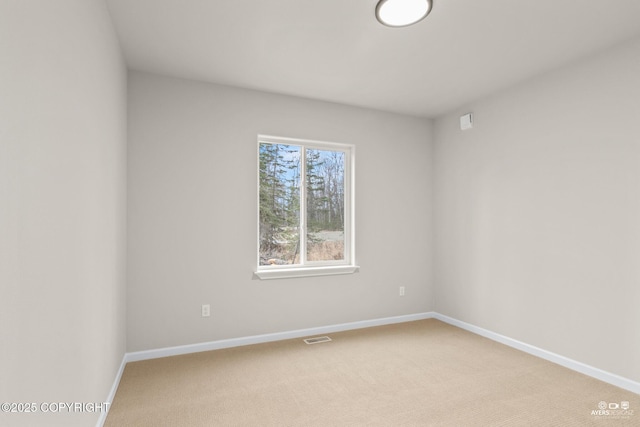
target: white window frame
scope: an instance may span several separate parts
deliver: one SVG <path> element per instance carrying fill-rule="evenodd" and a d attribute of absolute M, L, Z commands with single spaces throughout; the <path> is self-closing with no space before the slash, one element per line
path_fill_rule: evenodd
<path fill-rule="evenodd" d="M 262 280 L 299 277 L 318 276 L 356 273 L 359 269 L 355 262 L 355 145 L 339 143 L 265 135 L 258 135 L 257 142 L 257 169 L 259 173 L 260 167 L 259 151 L 261 143 L 267 143 L 300 146 L 302 151 L 301 172 L 302 180 L 306 175 L 304 153 L 304 149 L 338 150 L 345 153 L 344 166 L 345 180 L 344 199 L 345 210 L 344 237 L 344 259 L 337 261 L 306 261 L 306 231 L 305 198 L 306 186 L 301 184 L 300 231 L 300 244 L 301 264 L 295 265 L 260 265 L 260 214 L 260 177 L 258 173 L 257 182 L 257 227 L 256 266 L 255 275 Z"/>

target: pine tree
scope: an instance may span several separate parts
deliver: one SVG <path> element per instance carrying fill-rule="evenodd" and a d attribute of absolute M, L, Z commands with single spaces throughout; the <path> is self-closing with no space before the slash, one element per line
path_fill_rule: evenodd
<path fill-rule="evenodd" d="M 298 242 L 299 206 L 299 188 L 300 148 L 296 146 L 291 146 L 280 144 L 261 143 L 259 151 L 260 173 L 260 187 L 259 192 L 260 212 L 259 216 L 260 236 L 260 254 L 263 262 L 270 258 L 278 258 L 294 251 Z M 295 260 L 291 258 L 284 261 L 289 263 Z"/>

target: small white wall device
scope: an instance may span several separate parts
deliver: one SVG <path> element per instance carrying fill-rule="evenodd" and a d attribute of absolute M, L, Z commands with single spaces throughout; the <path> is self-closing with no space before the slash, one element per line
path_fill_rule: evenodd
<path fill-rule="evenodd" d="M 467 130 L 472 128 L 473 126 L 473 113 L 468 113 L 460 117 L 460 129 L 463 130 Z"/>

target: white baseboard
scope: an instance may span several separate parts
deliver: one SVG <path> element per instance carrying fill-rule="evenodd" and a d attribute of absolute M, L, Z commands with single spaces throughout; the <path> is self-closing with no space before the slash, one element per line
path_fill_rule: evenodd
<path fill-rule="evenodd" d="M 535 356 L 549 361 L 578 372 L 640 395 L 640 383 L 568 358 L 557 354 L 522 342 L 496 333 L 459 320 L 443 315 L 439 313 L 435 313 L 433 317 L 441 321 L 490 339 Z"/>
<path fill-rule="evenodd" d="M 108 408 L 109 409 L 112 403 L 118 388 L 125 366 L 127 362 L 126 359 L 126 352 L 123 357 L 119 368 L 116 374 L 115 379 L 108 396 L 105 402 L 109 403 Z M 96 427 L 103 427 L 106 420 L 108 414 L 108 410 L 106 411 L 101 411 L 100 416 L 97 422 Z"/>
<path fill-rule="evenodd" d="M 434 317 L 435 313 L 431 312 L 421 313 L 353 322 L 282 332 L 228 339 L 195 344 L 171 347 L 129 353 L 125 354 L 126 362 L 131 362 L 185 354 L 263 343 L 330 333 L 405 322 L 425 319 Z"/>

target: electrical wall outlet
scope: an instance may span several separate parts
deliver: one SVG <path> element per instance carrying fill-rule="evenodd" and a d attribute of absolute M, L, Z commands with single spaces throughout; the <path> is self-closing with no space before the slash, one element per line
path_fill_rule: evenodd
<path fill-rule="evenodd" d="M 210 305 L 208 304 L 203 304 L 201 310 L 202 317 L 210 317 Z"/>
<path fill-rule="evenodd" d="M 400 286 L 399 289 L 399 296 L 405 296 L 405 288 L 404 286 Z"/>

